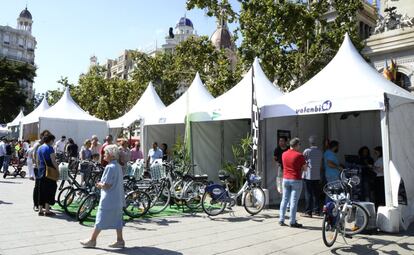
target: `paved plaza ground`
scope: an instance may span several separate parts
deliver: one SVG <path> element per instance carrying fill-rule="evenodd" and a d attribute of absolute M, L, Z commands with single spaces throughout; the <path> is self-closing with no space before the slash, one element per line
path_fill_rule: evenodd
<path fill-rule="evenodd" d="M 104 231 L 101 235 L 96 249 L 84 249 L 80 245 L 78 240 L 88 238 L 93 228 L 83 226 L 64 214 L 58 213 L 56 217 L 40 217 L 33 212 L 31 199 L 33 186 L 33 181 L 26 179 L 8 177 L 0 180 L 0 254 L 69 254 L 73 255 L 82 254 L 187 254 L 191 255 L 202 254 L 233 254 L 237 255 L 250 254 L 256 255 L 261 254 L 414 254 L 414 228 L 397 235 L 393 235 L 382 233 L 371 235 L 360 235 L 349 240 L 346 245 L 340 236 L 337 242 L 332 248 L 325 247 L 321 237 L 321 218 L 299 218 L 299 222 L 304 223 L 304 228 L 300 229 L 278 226 L 278 211 L 274 209 L 265 210 L 259 215 L 252 217 L 247 214 L 243 208 L 235 208 L 234 213 L 227 213 L 211 219 L 202 213 L 171 217 L 135 220 L 127 223 L 124 229 L 124 235 L 127 247 L 121 250 L 109 249 L 107 245 L 115 240 L 115 231 Z"/>

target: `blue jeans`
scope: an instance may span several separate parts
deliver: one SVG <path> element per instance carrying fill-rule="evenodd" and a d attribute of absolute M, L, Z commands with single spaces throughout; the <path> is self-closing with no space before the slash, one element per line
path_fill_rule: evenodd
<path fill-rule="evenodd" d="M 3 167 L 3 172 L 8 172 L 9 164 L 11 159 L 11 155 L 6 155 L 4 156 Z"/>
<path fill-rule="evenodd" d="M 285 218 L 285 215 L 288 202 L 290 201 L 290 224 L 292 224 L 296 223 L 296 215 L 298 203 L 302 189 L 302 180 L 283 179 L 283 192 L 281 204 L 279 214 L 280 212 L 280 217 L 279 222 L 284 222 Z"/>

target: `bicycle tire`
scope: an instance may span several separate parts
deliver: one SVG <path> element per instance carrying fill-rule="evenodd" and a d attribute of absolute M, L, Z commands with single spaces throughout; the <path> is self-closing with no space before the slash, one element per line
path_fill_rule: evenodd
<path fill-rule="evenodd" d="M 369 218 L 367 210 L 364 207 L 357 203 L 353 203 L 352 205 L 352 209 L 350 209 L 351 213 L 347 213 L 347 214 L 344 219 L 344 225 L 345 231 L 344 229 L 345 234 L 350 235 L 355 235 L 360 233 L 365 230 L 368 224 Z M 347 224 L 353 225 L 353 227 L 349 228 L 347 228 Z M 353 218 L 355 221 L 354 223 L 352 220 Z M 355 215 L 351 214 L 355 213 Z"/>
<path fill-rule="evenodd" d="M 67 186 L 60 190 L 59 194 L 58 192 L 57 201 L 58 203 L 61 208 L 64 208 L 64 201 L 66 197 L 71 190 L 72 188 L 71 186 Z"/>
<path fill-rule="evenodd" d="M 97 198 L 96 194 L 90 194 L 86 197 L 84 198 L 80 204 L 80 205 L 76 214 L 76 217 L 79 222 L 82 222 L 88 218 L 92 211 L 95 207 L 97 203 L 98 198 Z"/>
<path fill-rule="evenodd" d="M 65 198 L 64 203 L 64 209 L 65 213 L 71 216 L 75 216 L 79 206 L 81 202 L 89 193 L 85 189 L 77 188 L 76 189 L 72 189 L 67 195 Z"/>
<path fill-rule="evenodd" d="M 337 238 L 338 234 L 338 228 L 335 226 L 331 226 L 331 225 L 328 220 L 328 215 L 325 214 L 322 223 L 322 238 L 324 243 L 327 247 L 331 247 L 335 242 Z M 329 241 L 327 238 L 327 233 L 332 234 L 332 237 Z"/>
<path fill-rule="evenodd" d="M 203 195 L 201 205 L 203 210 L 207 215 L 212 216 L 216 216 L 220 214 L 224 211 L 225 208 L 227 203 L 223 202 L 217 202 L 212 198 L 210 193 L 209 192 L 205 192 Z M 217 203 L 217 206 L 215 207 L 210 207 L 215 204 Z M 211 202 L 216 202 L 214 203 Z"/>
<path fill-rule="evenodd" d="M 137 190 L 136 190 L 127 194 L 125 198 L 125 206 L 123 210 L 125 214 L 132 218 L 136 218 L 141 217 L 147 213 L 150 207 L 151 201 L 151 200 L 150 196 L 145 192 Z M 133 211 L 136 210 L 136 212 Z"/>
<path fill-rule="evenodd" d="M 260 187 L 253 187 L 246 192 L 245 192 L 243 204 L 246 211 L 251 215 L 255 215 L 261 212 L 263 209 L 265 205 L 266 199 L 265 194 L 262 188 Z"/>
<path fill-rule="evenodd" d="M 150 195 L 151 201 L 151 205 L 148 211 L 148 213 L 152 214 L 156 214 L 161 212 L 165 210 L 170 203 L 171 198 L 171 194 L 170 190 L 167 185 L 163 185 L 161 189 L 155 191 L 157 191 L 155 197 L 150 194 L 156 190 L 152 190 L 147 193 Z"/>
<path fill-rule="evenodd" d="M 204 183 L 197 181 L 193 181 L 188 187 L 186 191 L 185 192 L 185 196 L 183 197 L 186 197 L 185 203 L 188 208 L 193 211 L 198 209 L 199 207 L 200 209 L 203 193 L 202 195 L 201 189 L 206 186 Z"/>

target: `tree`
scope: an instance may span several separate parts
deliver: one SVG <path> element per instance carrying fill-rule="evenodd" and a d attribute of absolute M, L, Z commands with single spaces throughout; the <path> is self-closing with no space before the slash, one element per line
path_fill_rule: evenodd
<path fill-rule="evenodd" d="M 27 64 L 8 60 L 4 58 L 0 60 L 0 123 L 6 123 L 12 121 L 15 116 L 17 115 L 21 108 L 27 107 L 29 103 L 27 99 L 27 95 L 21 86 L 19 82 L 22 80 L 26 80 L 33 83 L 33 80 L 36 75 L 36 69 L 32 66 Z"/>
<path fill-rule="evenodd" d="M 329 5 L 327 0 L 314 1 L 311 5 L 298 0 L 297 4 L 291 1 L 257 0 L 238 0 L 241 4 L 241 11 L 236 15 L 229 5 L 217 6 L 218 0 L 187 0 L 188 9 L 198 7 L 206 9 L 208 14 L 215 15 L 220 15 L 221 11 L 232 15 L 226 15 L 240 24 L 238 30 L 242 36 L 243 40 L 239 48 L 241 61 L 245 67 L 250 66 L 256 56 L 262 59 L 262 66 L 267 76 L 272 80 L 277 80 L 279 86 L 289 92 L 304 83 L 312 77 L 324 67 L 334 55 L 343 39 L 343 35 L 348 32 L 356 45 L 361 47 L 361 40 L 358 36 L 356 22 L 356 13 L 362 6 L 361 0 L 333 0 L 332 4 L 338 15 L 333 23 L 327 24 L 324 15 L 328 9 Z"/>

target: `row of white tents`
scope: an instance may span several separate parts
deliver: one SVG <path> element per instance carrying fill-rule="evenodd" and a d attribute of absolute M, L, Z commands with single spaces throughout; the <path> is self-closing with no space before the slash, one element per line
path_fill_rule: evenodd
<path fill-rule="evenodd" d="M 292 137 L 297 136 L 305 140 L 310 134 L 319 137 L 322 146 L 322 139 L 327 137 L 340 141 L 340 159 L 345 155 L 353 155 L 363 144 L 371 148 L 379 145 L 383 147 L 386 199 L 386 207 L 380 207 L 380 225 L 383 230 L 394 232 L 398 231 L 400 225 L 406 228 L 414 219 L 414 160 L 412 156 L 414 152 L 414 136 L 410 129 L 414 123 L 414 96 L 384 78 L 363 59 L 347 35 L 335 58 L 320 72 L 310 80 L 297 89 L 285 95 L 281 90 L 270 82 L 264 74 L 256 58 L 253 67 L 236 86 L 221 96 L 213 98 L 202 83 L 198 73 L 186 92 L 167 108 L 160 99 L 151 83 L 133 108 L 122 117 L 106 122 L 89 115 L 76 104 L 71 97 L 68 88 L 58 103 L 49 108 L 45 99 L 37 109 L 27 116 L 13 122 L 14 127 L 19 122 L 21 137 L 27 138 L 43 129 L 49 129 L 58 137 L 62 135 L 75 138 L 78 142 L 95 134 L 102 138 L 109 132 L 108 128 L 115 133 L 137 121 L 141 121 L 143 146 L 144 152 L 155 141 L 174 144 L 179 136 L 183 137 L 185 132 L 185 118 L 190 118 L 192 159 L 193 163 L 197 165 L 195 173 L 208 173 L 211 179 L 216 179 L 218 170 L 233 157 L 231 147 L 250 132 L 250 125 L 252 101 L 252 83 L 255 87 L 257 103 L 261 110 L 259 162 L 259 170 L 264 179 L 264 186 L 270 190 L 270 202 L 275 203 L 279 198 L 275 190 L 276 169 L 273 159 L 273 150 L 276 145 L 278 131 L 289 132 Z M 404 182 L 407 198 L 407 205 L 398 205 L 398 192 L 401 178 Z"/>

